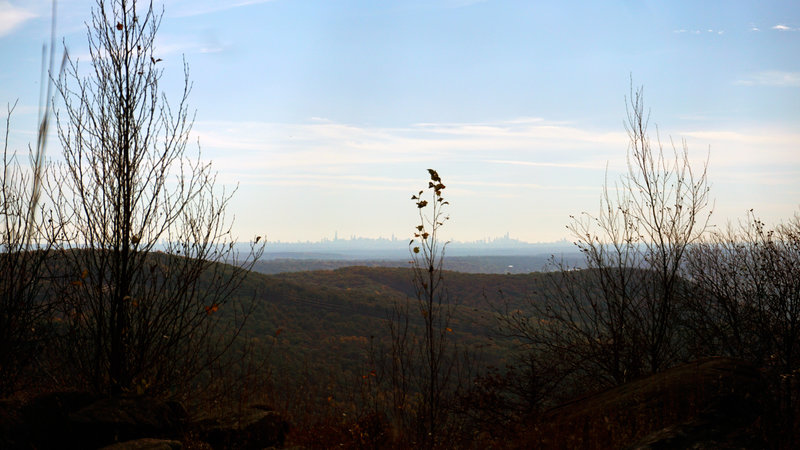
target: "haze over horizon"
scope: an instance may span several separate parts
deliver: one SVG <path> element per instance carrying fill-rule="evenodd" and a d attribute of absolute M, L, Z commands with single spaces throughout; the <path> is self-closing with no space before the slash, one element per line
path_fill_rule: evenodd
<path fill-rule="evenodd" d="M 665 148 L 684 139 L 698 164 L 708 158 L 715 224 L 743 219 L 750 207 L 768 223 L 792 217 L 800 203 L 800 56 L 800 5 L 795 1 L 558 2 L 554 3 L 479 0 L 300 2 L 291 0 L 220 2 L 209 0 L 166 0 L 153 2 L 165 11 L 155 49 L 165 72 L 160 86 L 171 100 L 180 94 L 184 56 L 194 85 L 189 103 L 197 112 L 192 141 L 199 140 L 203 157 L 211 161 L 223 184 L 240 187 L 227 212 L 236 218 L 234 232 L 242 240 L 264 234 L 270 242 L 314 241 L 339 236 L 408 237 L 418 217 L 410 195 L 427 185 L 427 168 L 435 168 L 442 177 L 451 206 L 445 238 L 472 241 L 506 234 L 525 242 L 572 240 L 565 228 L 571 214 L 596 213 L 607 169 L 610 184 L 626 168 L 625 97 L 633 86 L 643 85 L 653 140 L 657 129 Z M 12 117 L 9 150 L 25 151 L 35 139 L 42 43 L 49 39 L 50 0 L 0 0 L 0 102 L 18 105 Z M 58 34 L 84 69 L 89 67 L 85 25 L 94 1 L 63 0 L 58 3 Z M 58 139 L 52 135 L 48 151 L 51 158 L 59 154 Z"/>

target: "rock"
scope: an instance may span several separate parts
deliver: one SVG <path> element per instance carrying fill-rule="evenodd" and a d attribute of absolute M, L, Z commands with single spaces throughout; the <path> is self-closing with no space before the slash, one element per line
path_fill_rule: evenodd
<path fill-rule="evenodd" d="M 75 444 L 85 448 L 95 448 L 116 443 L 143 438 L 164 437 L 176 437 L 186 416 L 185 410 L 177 403 L 145 398 L 123 398 L 113 397 L 98 400 L 68 415 L 68 421 Z"/>
<path fill-rule="evenodd" d="M 89 393 L 83 392 L 54 392 L 35 397 L 20 409 L 21 425 L 16 431 L 19 438 L 18 443 L 21 445 L 12 448 L 30 448 L 47 449 L 64 448 L 65 441 L 70 439 L 72 431 L 68 423 L 69 414 L 95 401 L 97 397 Z"/>
<path fill-rule="evenodd" d="M 24 403 L 19 401 L 0 400 L 0 449 L 59 449 L 68 448 L 93 449 L 120 442 L 143 438 L 174 438 L 181 435 L 187 412 L 177 403 L 144 398 L 101 398 L 85 392 L 55 392 L 36 397 Z M 122 448 L 180 448 L 176 447 L 164 447 L 164 444 L 174 445 L 175 441 L 160 441 L 160 446 L 124 447 Z M 142 441 L 140 445 L 151 445 L 146 441 Z"/>
<path fill-rule="evenodd" d="M 632 450 L 663 449 L 735 449 L 766 448 L 770 446 L 756 433 L 749 433 L 747 427 L 760 415 L 762 408 L 753 399 L 735 395 L 727 395 L 718 399 L 694 419 L 681 424 L 659 430 L 647 436 L 631 447 Z"/>
<path fill-rule="evenodd" d="M 725 443 L 746 442 L 735 448 L 762 446 L 755 437 L 747 435 L 747 428 L 759 418 L 765 408 L 766 384 L 760 372 L 752 364 L 727 358 L 707 358 L 693 362 L 574 401 L 549 411 L 536 424 L 524 433 L 524 446 L 535 448 L 647 448 L 655 449 L 676 448 L 728 448 Z"/>
<path fill-rule="evenodd" d="M 100 450 L 181 450 L 183 447 L 180 441 L 146 438 L 140 439 L 114 444 L 104 447 Z"/>
<path fill-rule="evenodd" d="M 202 419 L 194 423 L 192 427 L 200 438 L 209 444 L 215 449 L 229 449 L 233 448 L 245 450 L 251 450 L 282 446 L 289 428 L 288 422 L 278 413 L 263 407 L 250 407 L 231 417 L 215 417 Z"/>
<path fill-rule="evenodd" d="M 0 400 L 0 448 L 7 449 L 20 448 L 23 442 L 27 442 L 30 438 L 29 434 L 30 430 L 26 430 L 25 424 L 22 415 L 20 402 L 8 399 Z"/>

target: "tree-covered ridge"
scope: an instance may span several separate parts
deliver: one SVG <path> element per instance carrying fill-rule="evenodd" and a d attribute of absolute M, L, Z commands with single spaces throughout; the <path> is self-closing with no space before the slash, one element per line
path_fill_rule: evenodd
<path fill-rule="evenodd" d="M 330 271 L 317 271 L 267 275 L 251 273 L 245 278 L 240 295 L 243 301 L 253 294 L 254 310 L 245 327 L 246 333 L 255 337 L 272 336 L 280 328 L 279 340 L 290 347 L 301 346 L 296 354 L 302 354 L 313 349 L 323 352 L 328 349 L 318 339 L 354 336 L 362 338 L 376 337 L 381 340 L 385 334 L 385 324 L 394 301 L 402 300 L 414 294 L 410 269 L 389 268 L 348 267 Z M 447 271 L 448 291 L 457 310 L 452 328 L 465 340 L 476 342 L 495 333 L 494 314 L 507 305 L 524 305 L 540 290 L 546 274 L 537 273 L 519 275 L 467 274 Z"/>

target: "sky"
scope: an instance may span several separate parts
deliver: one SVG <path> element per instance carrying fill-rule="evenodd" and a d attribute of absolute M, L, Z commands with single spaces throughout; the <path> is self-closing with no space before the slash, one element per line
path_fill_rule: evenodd
<path fill-rule="evenodd" d="M 218 173 L 218 183 L 238 188 L 228 210 L 235 217 L 234 232 L 243 240 L 265 233 L 269 241 L 314 241 L 335 236 L 410 237 L 418 216 L 410 195 L 427 186 L 427 168 L 435 168 L 445 182 L 451 220 L 445 225 L 447 238 L 469 241 L 505 235 L 532 243 L 571 239 L 567 227 L 570 215 L 599 212 L 603 183 L 612 184 L 627 167 L 626 98 L 633 87 L 643 86 L 653 141 L 659 138 L 666 152 L 685 141 L 697 171 L 707 161 L 713 208 L 712 222 L 720 226 L 743 219 L 750 208 L 769 224 L 793 217 L 800 205 L 800 4 L 796 1 L 606 1 L 398 0 L 388 1 L 284 0 L 166 0 L 153 2 L 164 12 L 154 54 L 163 59 L 162 91 L 175 101 L 181 92 L 183 59 L 189 65 L 192 88 L 189 105 L 196 111 L 190 154 L 200 150 Z M 49 38 L 51 4 L 46 0 L 0 0 L 0 103 L 16 104 L 9 137 L 11 149 L 24 150 L 34 139 L 40 87 L 41 47 Z M 57 34 L 73 58 L 89 65 L 85 26 L 95 2 L 87 0 L 58 1 Z M 58 139 L 51 139 L 50 156 L 58 158 Z"/>

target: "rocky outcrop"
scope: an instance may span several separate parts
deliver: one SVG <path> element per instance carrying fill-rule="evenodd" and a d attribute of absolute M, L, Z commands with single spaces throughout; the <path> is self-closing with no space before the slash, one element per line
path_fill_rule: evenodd
<path fill-rule="evenodd" d="M 203 418 L 193 423 L 190 428 L 195 431 L 202 441 L 206 442 L 216 449 L 234 449 L 251 450 L 282 446 L 289 429 L 289 424 L 281 415 L 267 407 L 254 406 L 230 415 Z"/>
<path fill-rule="evenodd" d="M 748 428 L 759 416 L 763 411 L 756 399 L 732 393 L 721 397 L 715 400 L 695 418 L 686 422 L 662 429 L 650 434 L 632 446 L 631 450 L 696 449 L 735 449 L 768 448 L 769 446 L 758 433 L 752 433 Z"/>
<path fill-rule="evenodd" d="M 181 439 L 189 435 L 202 446 L 208 445 L 215 449 L 259 449 L 282 446 L 289 427 L 281 415 L 265 407 L 250 407 L 233 414 L 227 414 L 190 422 L 183 407 L 178 403 L 138 397 L 97 397 L 86 393 L 72 392 L 60 392 L 40 396 L 25 403 L 9 400 L 0 400 L 0 449 L 60 449 L 67 448 L 86 449 L 139 450 L 182 449 Z"/>
<path fill-rule="evenodd" d="M 0 448 L 17 449 L 40 448 L 38 449 L 64 448 L 64 441 L 71 439 L 72 431 L 68 421 L 69 414 L 95 401 L 97 397 L 85 392 L 55 392 L 36 397 L 25 403 L 9 400 L 0 401 Z"/>
<path fill-rule="evenodd" d="M 679 366 L 661 373 L 614 388 L 601 393 L 571 402 L 549 411 L 525 434 L 524 445 L 540 448 L 646 448 L 656 449 L 675 448 L 726 448 L 726 442 L 739 443 L 737 448 L 758 448 L 764 445 L 756 434 L 747 432 L 749 426 L 761 416 L 765 409 L 766 385 L 760 372 L 752 364 L 727 358 L 708 358 Z"/>
<path fill-rule="evenodd" d="M 166 437 L 174 438 L 179 437 L 187 412 L 177 403 L 145 398 L 112 397 L 100 399 L 68 415 L 68 422 L 74 438 L 87 448 L 96 448 L 114 443 L 143 438 Z"/>
<path fill-rule="evenodd" d="M 115 444 L 101 448 L 101 450 L 181 450 L 183 446 L 180 441 L 145 438 Z"/>

